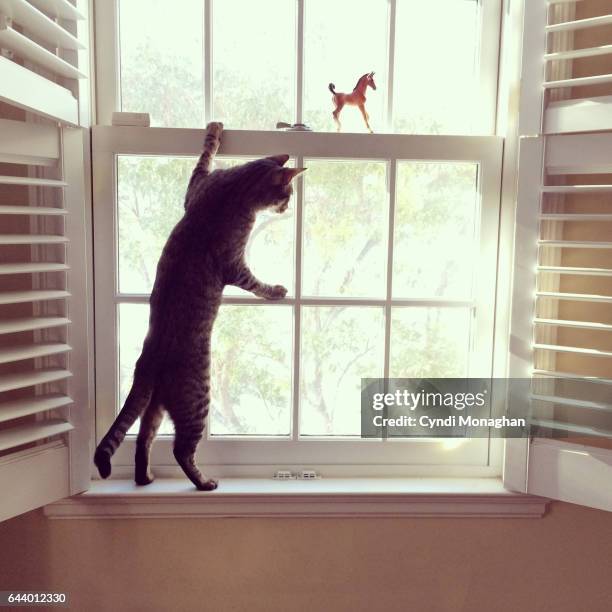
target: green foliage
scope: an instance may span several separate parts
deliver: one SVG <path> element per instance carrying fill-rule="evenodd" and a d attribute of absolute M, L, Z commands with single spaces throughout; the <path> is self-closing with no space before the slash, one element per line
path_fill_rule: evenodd
<path fill-rule="evenodd" d="M 304 208 L 303 295 L 327 297 L 366 297 L 384 300 L 386 292 L 388 217 L 387 167 L 385 163 L 308 160 Z M 464 274 L 476 228 L 476 169 L 474 164 L 412 163 L 399 164 L 395 226 L 394 284 L 396 297 L 452 297 L 458 291 L 471 296 L 471 277 Z M 290 431 L 292 398 L 292 309 L 286 305 L 223 306 L 214 331 L 211 429 L 212 433 L 285 435 Z M 361 377 L 382 376 L 384 329 L 382 307 L 303 307 L 302 314 L 300 401 L 302 433 L 322 435 L 358 434 L 359 430 L 359 389 Z M 119 250 L 120 286 L 122 293 L 150 292 L 154 278 L 156 263 L 167 236 L 183 212 L 183 200 L 194 159 L 122 156 L 118 162 Z M 391 370 L 394 375 L 419 376 L 452 376 L 465 374 L 469 341 L 470 312 L 446 308 L 400 308 L 393 312 L 391 347 Z M 124 71 L 124 109 L 150 111 L 156 125 L 202 126 L 201 83 L 176 58 L 160 56 L 151 44 Z M 256 93 L 224 68 L 222 92 L 215 99 L 215 113 L 227 118 L 231 126 L 272 128 L 271 123 L 290 114 L 290 105 L 283 95 L 287 83 L 269 83 Z M 268 283 L 283 283 L 293 292 L 294 211 L 282 215 L 263 216 L 254 230 L 247 257 L 255 273 Z M 121 351 L 121 393 L 128 392 L 136 351 Z M 120 337 L 131 346 L 139 346 L 146 328 L 146 309 L 142 310 L 143 323 Z M 329 126 L 329 109 L 324 108 L 312 123 Z M 223 160 L 220 164 L 233 164 L 238 160 Z"/>
<path fill-rule="evenodd" d="M 138 48 L 137 54 L 122 58 L 121 73 L 121 84 L 122 109 L 132 112 L 148 112 L 151 116 L 151 124 L 155 126 L 170 127 L 204 127 L 204 103 L 202 78 L 194 76 L 199 71 L 193 66 L 187 66 L 185 57 L 163 55 L 152 39 L 147 39 L 145 44 Z"/>

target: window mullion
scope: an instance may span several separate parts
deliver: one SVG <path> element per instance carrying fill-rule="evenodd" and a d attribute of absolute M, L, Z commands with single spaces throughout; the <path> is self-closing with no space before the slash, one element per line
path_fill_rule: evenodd
<path fill-rule="evenodd" d="M 386 120 L 388 132 L 393 132 L 393 100 L 394 78 L 395 44 L 396 14 L 396 10 L 397 0 L 389 0 L 389 25 L 388 48 L 388 72 L 387 79 L 388 83 L 387 96 L 387 116 Z"/>
<path fill-rule="evenodd" d="M 295 122 L 300 123 L 303 121 L 303 79 L 304 47 L 304 0 L 297 0 L 297 50 L 296 59 L 297 63 L 296 68 L 296 117 Z"/>
<path fill-rule="evenodd" d="M 203 65 L 204 113 L 205 126 L 212 120 L 212 0 L 204 0 L 203 39 L 203 52 L 204 50 Z"/>
<path fill-rule="evenodd" d="M 397 158 L 390 161 L 388 169 L 388 192 L 389 196 L 388 243 L 387 266 L 386 300 L 385 309 L 385 329 L 384 352 L 384 365 L 383 374 L 384 378 L 388 378 L 390 370 L 390 346 L 391 326 L 392 304 L 393 254 L 394 227 L 395 213 L 396 189 L 397 163 Z"/>
<path fill-rule="evenodd" d="M 298 178 L 295 202 L 296 217 L 295 266 L 295 281 L 294 329 L 293 356 L 293 401 L 292 424 L 292 438 L 295 442 L 299 437 L 300 384 L 301 328 L 301 305 L 302 247 L 303 210 L 304 194 L 304 181 L 302 177 Z M 298 156 L 296 160 L 297 167 L 304 167 L 304 156 Z"/>

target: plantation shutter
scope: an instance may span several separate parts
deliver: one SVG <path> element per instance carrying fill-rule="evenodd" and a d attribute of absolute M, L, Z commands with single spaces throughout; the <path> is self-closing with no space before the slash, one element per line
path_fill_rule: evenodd
<path fill-rule="evenodd" d="M 86 489 L 89 481 L 89 435 L 91 426 L 89 325 L 87 270 L 86 213 L 86 152 L 88 148 L 89 103 L 86 75 L 88 60 L 84 42 L 88 41 L 87 2 L 77 7 L 66 0 L 0 0 L 0 491 L 0 521 Z"/>
<path fill-rule="evenodd" d="M 510 377 L 533 377 L 529 402 L 533 436 L 528 440 L 508 440 L 504 480 L 509 488 L 612 511 L 612 94 L 612 13 L 608 2 L 551 2 L 525 1 L 520 126 L 520 143 Z"/>

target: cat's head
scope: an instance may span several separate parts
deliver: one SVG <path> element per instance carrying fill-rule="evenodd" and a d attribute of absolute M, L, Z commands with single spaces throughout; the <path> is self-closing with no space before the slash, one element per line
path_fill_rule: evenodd
<path fill-rule="evenodd" d="M 292 182 L 295 177 L 306 170 L 306 168 L 294 168 L 284 167 L 290 155 L 282 154 L 259 159 L 247 164 L 251 177 L 250 202 L 253 208 L 257 210 L 268 208 L 280 213 L 287 210 L 289 200 L 293 192 Z"/>

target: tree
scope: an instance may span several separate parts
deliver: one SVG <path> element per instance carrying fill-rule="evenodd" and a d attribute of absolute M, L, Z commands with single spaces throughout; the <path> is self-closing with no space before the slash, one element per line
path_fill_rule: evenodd
<path fill-rule="evenodd" d="M 303 291 L 304 296 L 385 298 L 388 243 L 386 169 L 385 162 L 309 160 L 303 216 Z M 393 280 L 395 297 L 450 297 L 471 296 L 471 252 L 477 230 L 476 165 L 403 162 L 399 165 L 394 240 Z M 292 315 L 290 306 L 264 304 L 253 306 L 223 306 L 215 326 L 213 341 L 211 429 L 213 433 L 285 435 L 291 427 L 292 377 Z M 301 432 L 308 435 L 358 435 L 360 378 L 383 376 L 384 314 L 382 307 L 347 306 L 303 307 L 300 374 Z M 194 159 L 122 156 L 118 163 L 119 276 L 121 292 L 146 294 L 152 287 L 157 260 L 168 234 L 182 214 L 184 194 Z M 400 376 L 460 376 L 465 370 L 471 313 L 462 309 L 399 307 L 392 312 L 391 373 Z M 193 77 L 193 71 L 174 58 L 162 56 L 151 43 L 139 50 L 123 77 L 131 84 L 124 98 L 125 109 L 149 111 L 157 125 L 202 126 L 201 82 Z M 283 283 L 293 292 L 295 218 L 292 209 L 284 215 L 262 215 L 253 232 L 246 255 L 255 273 L 268 282 Z M 224 67 L 224 75 L 230 74 L 221 96 L 214 102 L 232 125 L 251 126 L 270 121 L 273 114 L 289 113 L 281 94 L 284 85 L 280 82 L 249 96 L 249 87 Z M 121 393 L 127 393 L 136 352 L 121 349 Z M 138 347 L 146 327 L 144 323 L 125 342 Z M 217 165 L 229 165 L 243 160 L 220 160 Z M 326 108 L 316 121 L 325 122 Z M 146 308 L 141 308 L 142 321 L 146 320 Z M 132 73 L 130 66 L 142 67 Z"/>

